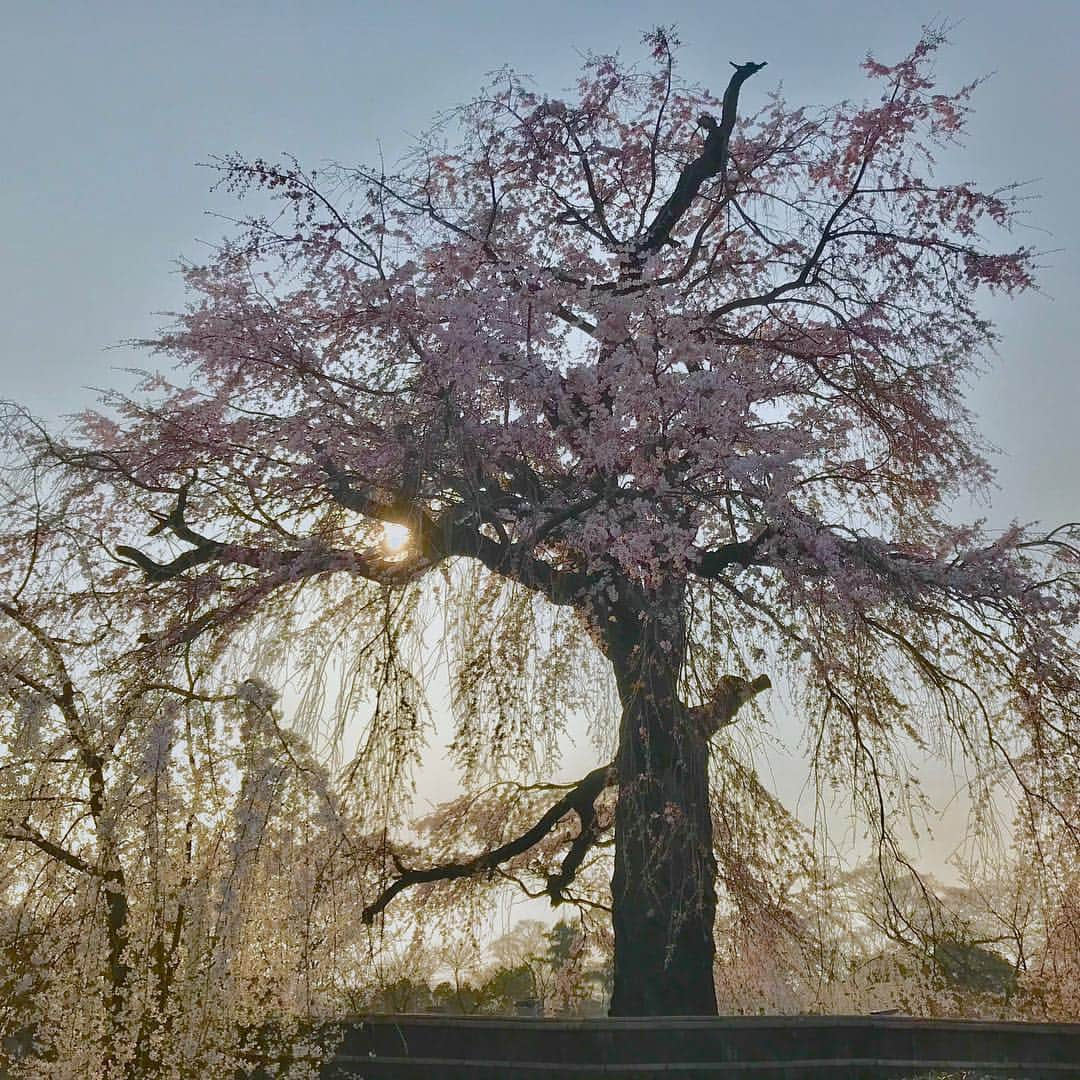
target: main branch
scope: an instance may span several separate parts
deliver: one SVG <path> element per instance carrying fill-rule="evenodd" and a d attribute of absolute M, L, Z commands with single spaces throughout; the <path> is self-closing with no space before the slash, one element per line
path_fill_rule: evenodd
<path fill-rule="evenodd" d="M 722 115 L 719 123 L 707 113 L 698 121 L 708 132 L 702 153 L 685 167 L 679 177 L 674 191 L 658 212 L 637 249 L 638 257 L 657 252 L 671 237 L 672 231 L 689 208 L 705 182 L 715 175 L 725 176 L 729 154 L 729 142 L 736 121 L 739 91 L 745 81 L 764 67 L 765 63 L 748 62 L 741 65 L 733 65 L 735 69 L 724 96 Z"/>
<path fill-rule="evenodd" d="M 458 520 L 458 506 L 450 506 L 435 519 L 417 502 L 395 492 L 388 498 L 375 498 L 367 490 L 352 485 L 349 476 L 325 460 L 323 466 L 329 476 L 328 489 L 336 503 L 368 517 L 407 526 L 414 534 L 422 556 L 430 564 L 450 557 L 467 557 L 476 559 L 492 572 L 521 584 L 556 604 L 571 605 L 579 602 L 589 589 L 592 580 L 584 573 L 555 568 L 534 554 L 536 536 L 525 542 L 501 542 L 481 532 L 475 525 Z"/>

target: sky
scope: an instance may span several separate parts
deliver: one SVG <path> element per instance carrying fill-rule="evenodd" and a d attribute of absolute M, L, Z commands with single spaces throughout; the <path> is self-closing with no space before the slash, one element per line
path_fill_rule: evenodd
<path fill-rule="evenodd" d="M 986 304 L 1002 335 L 999 353 L 969 399 L 990 442 L 997 446 L 998 490 L 991 504 L 961 510 L 1001 526 L 1013 518 L 1054 522 L 1080 518 L 1080 201 L 1075 190 L 1080 168 L 1080 70 L 1074 50 L 1080 38 L 1080 4 L 1074 0 L 872 3 L 856 0 L 761 0 L 734 8 L 711 0 L 668 0 L 662 3 L 549 0 L 542 4 L 459 2 L 201 2 L 0 0 L 0 223 L 0 398 L 18 400 L 53 423 L 94 403 L 94 388 L 131 386 L 130 368 L 152 365 L 148 357 L 118 343 L 155 332 L 184 301 L 175 261 L 201 259 L 238 209 L 197 163 L 233 151 L 270 158 L 287 151 L 309 165 L 395 160 L 439 112 L 469 99 L 491 71 L 506 64 L 533 76 L 541 90 L 555 95 L 572 84 L 584 51 L 643 55 L 640 35 L 658 22 L 678 25 L 684 75 L 722 92 L 733 61 L 766 60 L 769 66 L 743 90 L 744 109 L 779 85 L 792 105 L 822 105 L 875 92 L 858 67 L 869 50 L 886 63 L 900 58 L 916 42 L 923 24 L 950 24 L 950 44 L 937 61 L 943 84 L 951 87 L 994 72 L 978 93 L 968 146 L 941 163 L 951 176 L 972 176 L 988 187 L 1027 180 L 1032 201 L 1015 241 L 1045 250 L 1040 293 Z"/>
<path fill-rule="evenodd" d="M 971 392 L 985 435 L 1004 452 L 997 460 L 1002 491 L 987 512 L 994 521 L 1058 518 L 1077 504 L 1080 307 L 1080 206 L 1073 183 L 1080 170 L 1080 73 L 1073 50 L 1080 37 L 1080 2 L 877 2 L 760 0 L 733 17 L 713 0 L 618 4 L 579 0 L 523 5 L 470 2 L 204 2 L 0 0 L 4 28 L 0 40 L 0 192 L 0 397 L 19 400 L 41 415 L 55 417 L 93 404 L 93 388 L 131 385 L 123 369 L 150 364 L 148 357 L 116 344 L 158 330 L 183 300 L 176 259 L 198 260 L 228 228 L 215 214 L 234 214 L 236 206 L 196 164 L 233 150 L 270 157 L 288 151 L 305 163 L 393 161 L 438 112 L 468 99 L 488 72 L 506 63 L 535 77 L 538 86 L 554 95 L 571 84 L 584 50 L 640 53 L 639 35 L 659 20 L 679 26 L 686 75 L 722 91 L 730 60 L 767 59 L 769 67 L 749 85 L 744 108 L 779 84 L 792 104 L 822 104 L 871 92 L 858 64 L 869 50 L 887 62 L 904 54 L 926 23 L 950 23 L 952 45 L 940 56 L 939 71 L 950 85 L 994 72 L 979 93 L 969 146 L 945 165 L 990 185 L 1029 180 L 1032 203 L 1018 240 L 1047 251 L 1041 294 L 988 306 L 1004 337 L 994 369 Z"/>

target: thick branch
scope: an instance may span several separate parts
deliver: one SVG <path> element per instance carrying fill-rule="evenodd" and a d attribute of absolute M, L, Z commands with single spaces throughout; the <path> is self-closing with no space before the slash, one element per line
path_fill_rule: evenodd
<path fill-rule="evenodd" d="M 750 681 L 738 676 L 724 675 L 711 700 L 700 705 L 689 708 L 688 713 L 691 723 L 707 740 L 720 729 L 733 723 L 740 708 L 756 695 L 772 686 L 770 678 L 763 674 Z"/>
<path fill-rule="evenodd" d="M 348 475 L 323 462 L 329 476 L 328 491 L 340 505 L 374 519 L 402 524 L 410 529 L 424 559 L 430 564 L 449 557 L 468 557 L 477 559 L 493 572 L 515 581 L 561 605 L 575 604 L 585 594 L 590 583 L 586 575 L 572 571 L 558 570 L 533 554 L 533 543 L 502 543 L 480 532 L 476 526 L 456 519 L 460 508 L 451 506 L 436 519 L 414 501 L 395 496 L 382 501 L 350 484 Z"/>
<path fill-rule="evenodd" d="M 497 848 L 465 861 L 420 869 L 403 869 L 400 876 L 382 891 L 375 900 L 364 908 L 362 916 L 364 922 L 370 924 L 400 892 L 418 884 L 477 876 L 494 869 L 501 864 L 531 848 L 551 832 L 561 819 L 569 812 L 576 811 L 585 820 L 593 811 L 593 804 L 600 792 L 614 782 L 614 771 L 611 765 L 605 765 L 593 770 L 545 812 L 532 827 L 519 836 Z"/>
<path fill-rule="evenodd" d="M 431 566 L 427 560 L 389 561 L 359 552 L 328 548 L 274 550 L 270 548 L 231 544 L 207 538 L 193 530 L 185 519 L 187 484 L 178 495 L 176 506 L 150 533 L 154 535 L 166 530 L 192 547 L 167 563 L 160 563 L 134 547 L 118 545 L 115 552 L 144 571 L 151 581 L 162 582 L 178 577 L 193 567 L 209 563 L 220 563 L 244 566 L 262 570 L 290 571 L 296 579 L 334 571 L 346 571 L 382 584 L 404 583 Z M 383 520 L 398 520 L 395 516 Z"/>
<path fill-rule="evenodd" d="M 711 116 L 705 115 L 700 120 L 701 125 L 709 132 L 701 154 L 683 169 L 672 194 L 660 209 L 637 249 L 638 257 L 656 252 L 671 238 L 672 231 L 689 208 L 706 180 L 714 176 L 725 175 L 729 153 L 729 141 L 736 121 L 739 90 L 745 81 L 763 68 L 766 64 L 749 62 L 741 65 L 733 65 L 735 69 L 724 96 L 722 115 L 719 123 Z"/>
<path fill-rule="evenodd" d="M 106 873 L 70 851 L 51 841 L 24 822 L 20 827 L 25 831 L 20 832 L 4 831 L 0 836 L 4 839 L 31 844 L 53 859 L 81 873 L 104 878 Z"/>
<path fill-rule="evenodd" d="M 587 854 L 597 840 L 600 830 L 600 826 L 594 803 L 591 802 L 578 808 L 580 827 L 578 834 L 574 837 L 557 873 L 548 876 L 544 891 L 551 898 L 552 906 L 557 906 L 567 899 L 565 890 L 573 881 Z M 614 778 L 613 768 L 610 775 Z"/>
<path fill-rule="evenodd" d="M 290 571 L 292 581 L 329 572 L 345 571 L 380 584 L 405 584 L 432 565 L 426 560 L 392 561 L 371 557 L 359 552 L 328 548 L 317 550 L 292 549 L 281 551 L 268 548 L 227 544 L 211 541 L 213 548 L 199 548 L 184 553 L 168 563 L 159 563 L 136 549 L 123 545 L 116 547 L 117 554 L 137 565 L 154 581 L 172 580 L 196 565 L 213 562 L 281 572 Z"/>
<path fill-rule="evenodd" d="M 762 561 L 760 552 L 765 543 L 776 534 L 770 526 L 764 526 L 750 540 L 730 542 L 702 554 L 694 570 L 697 576 L 705 578 L 715 578 L 727 567 L 737 565 L 744 568 Z"/>
<path fill-rule="evenodd" d="M 133 563 L 141 569 L 151 581 L 158 582 L 170 580 L 196 566 L 218 560 L 224 545 L 217 542 L 210 541 L 183 553 L 168 563 L 159 563 L 134 547 L 119 544 L 116 549 L 117 555 Z"/>

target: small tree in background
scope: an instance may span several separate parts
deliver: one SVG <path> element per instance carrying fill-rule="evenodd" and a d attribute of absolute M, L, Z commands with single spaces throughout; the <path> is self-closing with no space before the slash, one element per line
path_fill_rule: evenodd
<path fill-rule="evenodd" d="M 422 141 L 398 172 L 222 160 L 222 180 L 240 194 L 259 188 L 280 201 L 281 213 L 254 218 L 205 265 L 186 268 L 192 306 L 150 347 L 181 362 L 179 377 L 149 376 L 136 399 L 110 398 L 111 414 L 86 417 L 82 442 L 45 447 L 76 485 L 62 525 L 95 535 L 118 559 L 107 587 L 146 618 L 146 656 L 195 651 L 208 665 L 247 638 L 263 668 L 299 678 L 299 714 L 360 725 L 352 775 L 382 849 L 382 886 L 365 899 L 373 920 L 405 889 L 505 873 L 553 902 L 609 900 L 574 891 L 598 844 L 613 838 L 614 1014 L 712 1014 L 718 838 L 722 883 L 739 902 L 768 911 L 768 836 L 747 819 L 753 806 L 784 822 L 727 727 L 780 674 L 791 682 L 817 779 L 847 784 L 882 851 L 901 858 L 891 827 L 909 795 L 907 749 L 950 746 L 972 764 L 977 786 L 1004 768 L 1023 797 L 1076 838 L 1062 795 L 1078 775 L 1076 529 L 987 531 L 947 521 L 946 501 L 991 479 L 962 396 L 995 339 L 976 297 L 1031 287 L 1034 252 L 997 247 L 983 236 L 1015 220 L 1016 193 L 935 180 L 932 154 L 960 139 L 973 87 L 938 92 L 930 70 L 941 40 L 930 34 L 899 64 L 864 63 L 881 99 L 812 112 L 771 95 L 740 117 L 740 103 L 763 64 L 736 64 L 722 99 L 678 81 L 672 32 L 649 34 L 652 64 L 639 70 L 612 56 L 590 57 L 571 97 L 547 98 L 509 71 Z M 496 792 L 466 824 L 482 849 L 437 859 L 394 838 L 425 731 L 424 621 L 439 620 L 452 680 L 455 759 L 469 788 Z M 615 708 L 596 717 L 615 758 L 537 807 L 543 789 L 504 782 L 544 775 L 573 711 L 612 698 Z"/>

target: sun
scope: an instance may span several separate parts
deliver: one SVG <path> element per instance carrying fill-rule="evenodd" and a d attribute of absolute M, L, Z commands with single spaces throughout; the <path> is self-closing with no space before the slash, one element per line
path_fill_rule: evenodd
<path fill-rule="evenodd" d="M 403 554 L 411 538 L 411 533 L 408 527 L 397 523 L 384 522 L 382 526 L 383 533 L 382 540 L 382 547 L 385 553 L 390 556 L 399 556 Z"/>

